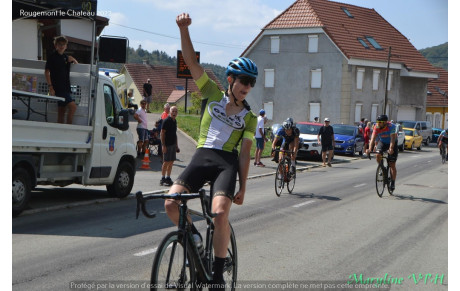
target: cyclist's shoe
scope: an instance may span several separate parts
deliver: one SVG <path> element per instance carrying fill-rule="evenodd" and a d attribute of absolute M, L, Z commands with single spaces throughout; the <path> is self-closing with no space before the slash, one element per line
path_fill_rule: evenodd
<path fill-rule="evenodd" d="M 390 183 L 390 187 L 393 192 L 395 189 L 395 182 L 393 179 Z"/>
<path fill-rule="evenodd" d="M 225 282 L 223 279 L 214 279 L 209 282 L 209 291 L 218 291 L 225 290 L 226 283 Z"/>
<path fill-rule="evenodd" d="M 165 179 L 165 184 L 166 186 L 170 186 L 173 185 L 173 182 L 171 178 L 169 177 Z"/>
<path fill-rule="evenodd" d="M 162 186 L 166 185 L 166 180 L 163 176 L 163 178 L 161 178 L 160 182 L 160 186 Z"/>

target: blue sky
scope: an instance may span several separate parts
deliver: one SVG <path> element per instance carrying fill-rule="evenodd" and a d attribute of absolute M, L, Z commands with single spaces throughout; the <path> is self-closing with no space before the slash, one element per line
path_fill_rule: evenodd
<path fill-rule="evenodd" d="M 175 21 L 175 16 L 182 12 L 188 12 L 192 18 L 191 35 L 196 50 L 201 52 L 201 62 L 213 63 L 225 66 L 232 57 L 239 56 L 266 24 L 291 5 L 296 0 L 246 0 L 244 6 L 235 4 L 235 1 L 221 0 L 197 0 L 193 1 L 185 0 L 136 0 L 126 1 L 98 0 L 98 10 L 100 15 L 110 18 L 110 25 L 104 30 L 104 34 L 126 36 L 130 41 L 130 46 L 136 48 L 140 45 L 148 51 L 157 50 L 164 51 L 173 57 L 180 48 L 179 34 Z M 448 0 L 341 0 L 340 2 L 374 9 L 411 41 L 416 48 L 420 49 L 441 44 L 448 41 Z"/>

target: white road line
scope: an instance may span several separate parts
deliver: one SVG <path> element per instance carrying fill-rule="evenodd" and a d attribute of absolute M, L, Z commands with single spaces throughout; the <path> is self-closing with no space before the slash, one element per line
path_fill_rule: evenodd
<path fill-rule="evenodd" d="M 356 188 L 361 187 L 366 185 L 366 183 L 362 183 L 364 184 L 360 184 L 353 186 Z"/>
<path fill-rule="evenodd" d="M 316 202 L 314 201 L 308 201 L 303 203 L 297 204 L 293 206 L 292 207 L 296 208 L 310 204 Z"/>
<path fill-rule="evenodd" d="M 139 256 L 137 257 L 148 255 L 152 253 L 155 253 L 157 250 L 157 246 L 156 248 L 150 249 L 134 254 L 134 256 Z"/>

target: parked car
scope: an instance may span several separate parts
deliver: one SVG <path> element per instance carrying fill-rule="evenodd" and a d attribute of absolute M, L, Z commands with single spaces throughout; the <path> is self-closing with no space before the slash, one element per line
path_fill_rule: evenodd
<path fill-rule="evenodd" d="M 444 129 L 436 128 L 432 128 L 432 137 L 431 141 L 433 142 L 437 142 L 437 141 L 439 137 L 439 136 L 443 130 Z"/>
<path fill-rule="evenodd" d="M 303 145 L 298 151 L 298 157 L 307 158 L 321 159 L 321 146 L 318 142 L 317 138 L 319 130 L 323 124 L 318 123 L 308 122 L 298 122 L 296 125 L 300 132 L 300 136 L 303 140 Z"/>
<path fill-rule="evenodd" d="M 405 133 L 405 147 L 408 149 L 415 150 L 413 149 L 417 148 L 417 150 L 421 150 L 423 139 L 423 137 L 419 134 L 417 130 L 412 128 L 403 128 L 403 129 Z"/>
<path fill-rule="evenodd" d="M 403 150 L 404 152 L 405 140 L 405 132 L 402 127 L 401 124 L 397 123 L 396 123 L 397 139 L 398 150 L 402 152 Z"/>
<path fill-rule="evenodd" d="M 426 144 L 424 145 L 428 145 L 432 139 L 432 130 L 431 123 L 427 121 L 415 121 L 401 120 L 403 121 L 399 121 L 399 122 L 403 128 L 411 128 L 417 130 L 419 135 L 421 135 L 424 143 Z"/>
<path fill-rule="evenodd" d="M 333 129 L 334 129 L 335 143 L 334 153 L 350 154 L 353 156 L 358 152 L 361 157 L 363 153 L 364 140 L 363 135 L 359 133 L 359 128 L 354 125 L 349 125 L 336 124 L 332 125 Z"/>

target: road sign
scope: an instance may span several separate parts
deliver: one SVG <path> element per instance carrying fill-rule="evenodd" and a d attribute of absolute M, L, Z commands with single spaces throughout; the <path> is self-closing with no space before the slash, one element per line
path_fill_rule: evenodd
<path fill-rule="evenodd" d="M 180 51 L 179 49 L 177 52 L 177 78 L 192 78 L 190 71 L 184 60 L 181 49 Z M 200 52 L 196 52 L 196 57 L 199 64 L 200 61 Z"/>

